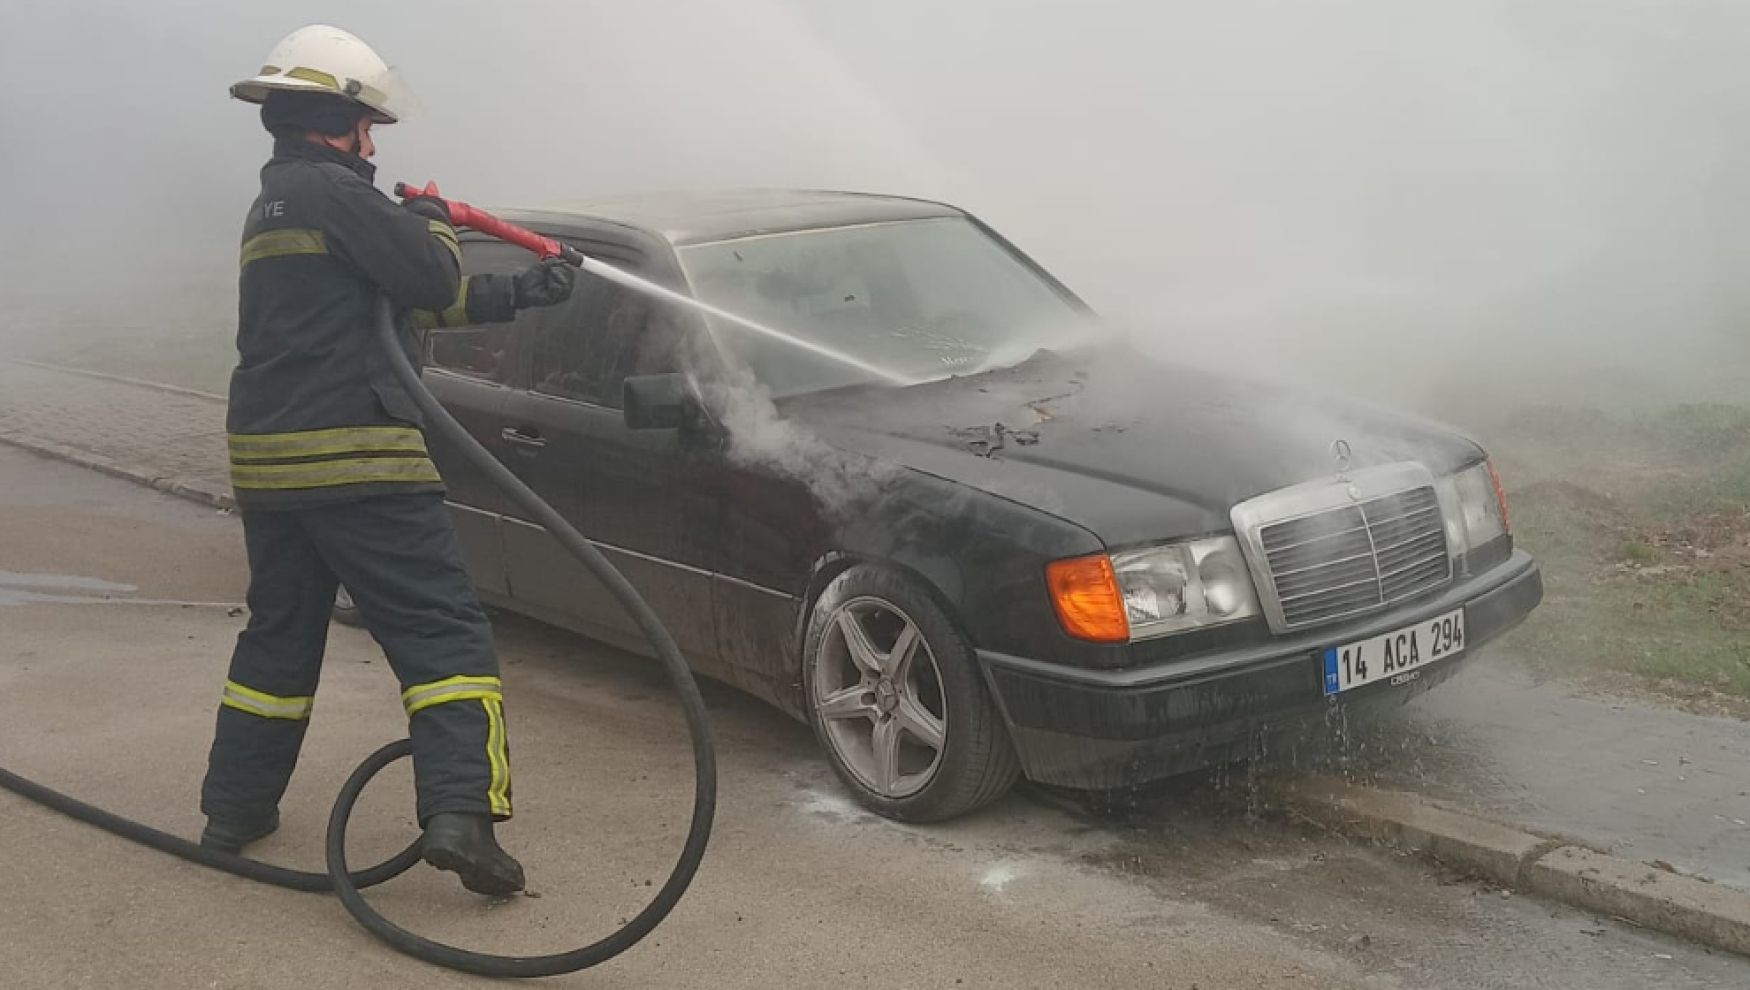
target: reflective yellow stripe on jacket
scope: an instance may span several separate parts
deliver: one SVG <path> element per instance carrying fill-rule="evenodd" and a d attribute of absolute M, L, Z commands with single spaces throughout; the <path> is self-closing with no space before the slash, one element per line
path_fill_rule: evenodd
<path fill-rule="evenodd" d="M 441 480 L 418 428 L 399 426 L 364 426 L 270 434 L 233 434 L 228 437 L 232 481 L 235 488 L 253 490 L 291 490 L 386 482 L 435 483 Z"/>
<path fill-rule="evenodd" d="M 328 255 L 326 238 L 322 231 L 313 229 L 294 228 L 269 231 L 254 236 L 242 245 L 240 263 L 244 268 L 253 262 L 272 258 L 296 255 Z"/>
<path fill-rule="evenodd" d="M 470 276 L 464 275 L 461 279 L 457 295 L 453 303 L 442 311 L 412 310 L 412 322 L 415 328 L 425 330 L 465 326 L 470 323 L 468 315 L 468 299 Z"/>
<path fill-rule="evenodd" d="M 429 220 L 428 228 L 432 235 L 453 254 L 458 264 L 461 265 L 462 253 L 458 238 L 454 230 L 450 225 L 438 220 Z"/>

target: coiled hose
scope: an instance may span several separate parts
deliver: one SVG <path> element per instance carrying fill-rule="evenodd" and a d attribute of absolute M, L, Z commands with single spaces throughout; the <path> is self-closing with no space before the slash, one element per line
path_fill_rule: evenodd
<path fill-rule="evenodd" d="M 472 466 L 486 474 L 610 590 L 651 644 L 680 697 L 692 743 L 696 775 L 690 827 L 679 860 L 650 903 L 615 932 L 576 950 L 540 956 L 498 956 L 435 942 L 397 926 L 371 907 L 360 891 L 400 875 L 420 860 L 418 841 L 389 860 L 355 874 L 348 869 L 344 842 L 350 817 L 365 787 L 384 768 L 411 753 L 411 743 L 405 739 L 386 745 L 369 756 L 346 780 L 333 806 L 325 835 L 326 873 L 298 871 L 218 852 L 93 806 L 0 768 L 0 786 L 63 814 L 171 855 L 251 880 L 293 890 L 336 893 L 349 913 L 366 929 L 398 951 L 438 966 L 483 976 L 528 978 L 565 974 L 601 964 L 632 947 L 664 921 L 686 891 L 704 856 L 713 823 L 716 795 L 715 750 L 700 689 L 682 654 L 648 603 L 600 551 L 471 436 L 425 388 L 402 347 L 387 298 L 376 304 L 377 336 L 397 380 L 414 399 L 429 424 L 456 445 Z"/>

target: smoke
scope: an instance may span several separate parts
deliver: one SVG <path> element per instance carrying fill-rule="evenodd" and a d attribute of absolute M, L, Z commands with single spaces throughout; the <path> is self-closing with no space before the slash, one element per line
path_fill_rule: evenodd
<path fill-rule="evenodd" d="M 956 4 L 933 12 L 924 31 L 905 2 L 817 15 L 859 69 L 951 170 L 951 195 L 993 221 L 1153 351 L 1183 361 L 1255 371 L 1445 411 L 1573 393 L 1587 399 L 1709 390 L 1741 395 L 1746 376 L 1744 258 L 1745 95 L 1734 64 L 1750 33 L 1750 11 L 1737 4 L 1530 0 L 1401 4 L 1372 0 L 1317 3 L 1239 0 L 1229 3 Z"/>
<path fill-rule="evenodd" d="M 893 475 L 891 465 L 850 454 L 829 444 L 803 423 L 781 415 L 769 392 L 745 365 L 732 361 L 726 375 L 715 376 L 721 384 L 712 390 L 712 409 L 728 436 L 727 459 L 738 466 L 765 471 L 803 483 L 828 520 L 841 523 L 854 517 L 858 510 L 880 495 L 884 481 Z"/>
<path fill-rule="evenodd" d="M 0 350 L 99 341 L 120 351 L 161 334 L 197 335 L 228 352 L 238 229 L 268 145 L 251 108 L 227 100 L 225 86 L 254 70 L 275 39 L 302 23 L 327 19 L 365 36 L 406 73 L 424 112 L 382 135 L 383 180 L 439 178 L 450 192 L 488 206 L 575 202 L 630 189 L 739 185 L 837 187 L 942 197 L 974 210 L 1056 272 L 1149 350 L 1182 361 L 1281 376 L 1430 408 L 1507 404 L 1552 394 L 1741 396 L 1747 373 L 1745 140 L 1750 98 L 1736 77 L 1750 41 L 1750 10 L 1728 0 L 1334 0 L 927 2 L 522 0 L 484 9 L 458 0 L 307 3 L 294 9 L 191 0 L 145 6 L 125 0 L 69 0 L 0 11 L 0 178 L 8 192 L 7 235 L 0 244 Z"/>
<path fill-rule="evenodd" d="M 834 185 L 904 189 L 922 185 L 929 166 L 895 119 L 817 42 L 789 4 L 759 0 L 729 9 L 702 3 L 615 4 L 597 0 L 522 0 L 491 10 L 453 0 L 264 7 L 197 0 L 145 6 L 125 0 L 70 0 L 0 9 L 0 178 L 8 192 L 7 236 L 0 248 L 0 284 L 14 317 L 0 325 L 0 346 L 31 335 L 30 322 L 51 318 L 60 331 L 92 332 L 124 322 L 137 332 L 194 318 L 228 332 L 235 310 L 236 251 L 242 220 L 270 145 L 252 107 L 228 99 L 227 86 L 257 69 L 274 41 L 304 23 L 327 21 L 361 34 L 402 71 L 419 97 L 420 113 L 380 133 L 379 184 L 436 177 L 454 195 L 483 205 L 524 206 L 577 202 L 630 190 L 706 186 Z"/>

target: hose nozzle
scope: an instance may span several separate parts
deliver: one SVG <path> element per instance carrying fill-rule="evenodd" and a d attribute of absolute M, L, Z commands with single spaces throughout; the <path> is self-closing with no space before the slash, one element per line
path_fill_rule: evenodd
<path fill-rule="evenodd" d="M 466 203 L 442 197 L 435 182 L 429 182 L 423 188 L 399 181 L 394 187 L 395 196 L 404 200 L 416 197 L 434 199 L 444 204 L 454 226 L 465 227 L 528 250 L 543 259 L 557 257 L 575 266 L 581 266 L 585 257 L 573 247 L 504 220 Z"/>

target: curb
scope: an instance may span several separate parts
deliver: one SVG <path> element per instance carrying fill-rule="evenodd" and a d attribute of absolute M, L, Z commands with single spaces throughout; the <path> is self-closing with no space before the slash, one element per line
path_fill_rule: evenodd
<path fill-rule="evenodd" d="M 146 469 L 121 463 L 101 455 L 49 441 L 0 432 L 0 442 L 44 456 L 83 467 L 222 510 L 234 509 L 234 502 L 230 491 L 218 489 L 203 481 L 162 476 Z"/>
<path fill-rule="evenodd" d="M 1317 775 L 1267 783 L 1272 799 L 1315 822 L 1336 831 L 1417 852 L 1472 876 L 1703 945 L 1750 957 L 1750 894 L 1456 811 L 1413 794 L 1362 787 Z"/>
<path fill-rule="evenodd" d="M 1433 858 L 1463 872 L 1509 887 L 1522 886 L 1528 866 L 1563 843 L 1430 804 L 1418 795 L 1360 787 L 1329 777 L 1314 776 L 1273 784 L 1276 797 L 1324 826 L 1371 841 L 1426 852 Z"/>
<path fill-rule="evenodd" d="M 5 357 L 5 361 L 28 367 L 150 389 L 162 392 L 221 403 L 228 401 L 226 396 L 215 393 L 152 381 L 16 357 Z"/>
<path fill-rule="evenodd" d="M 1534 893 L 1602 914 L 1627 918 L 1642 926 L 1750 957 L 1750 894 L 1656 868 L 1648 864 L 1627 860 L 1570 845 L 1554 851 L 1531 865 L 1528 888 Z"/>

